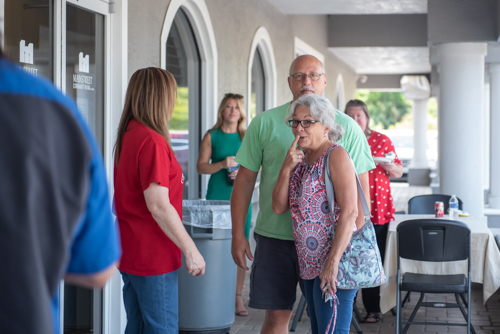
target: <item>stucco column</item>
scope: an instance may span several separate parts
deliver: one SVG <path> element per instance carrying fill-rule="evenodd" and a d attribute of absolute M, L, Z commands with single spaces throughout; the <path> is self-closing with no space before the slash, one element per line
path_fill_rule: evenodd
<path fill-rule="evenodd" d="M 440 77 L 439 140 L 439 148 L 440 192 L 444 194 L 456 194 L 464 202 L 464 209 L 473 215 L 482 216 L 484 209 L 483 175 L 484 171 L 483 160 L 484 149 L 483 140 L 483 111 L 484 67 L 484 60 L 487 49 L 486 43 L 446 43 L 438 46 Z"/>
<path fill-rule="evenodd" d="M 400 82 L 403 93 L 407 99 L 412 100 L 413 130 L 413 155 L 411 164 L 408 173 L 408 183 L 411 185 L 423 185 L 428 186 L 430 182 L 427 155 L 426 156 L 427 144 L 427 127 L 428 129 L 427 115 L 428 111 L 427 104 L 431 88 L 428 79 L 424 76 L 413 76 L 407 75 L 402 77 Z"/>
<path fill-rule="evenodd" d="M 427 135 L 428 123 L 427 119 L 428 109 L 427 105 L 428 99 L 412 99 L 413 113 L 413 128 L 414 132 L 413 141 L 413 146 L 414 150 L 413 159 L 410 168 L 428 168 L 428 161 L 426 153 L 427 147 Z"/>
<path fill-rule="evenodd" d="M 490 189 L 489 202 L 490 208 L 500 208 L 500 135 L 499 131 L 500 121 L 500 63 L 490 64 L 489 68 L 490 78 L 490 130 Z"/>

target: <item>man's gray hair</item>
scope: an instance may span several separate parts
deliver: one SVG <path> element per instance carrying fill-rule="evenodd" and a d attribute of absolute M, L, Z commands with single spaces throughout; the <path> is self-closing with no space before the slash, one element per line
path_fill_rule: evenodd
<path fill-rule="evenodd" d="M 300 97 L 290 105 L 290 111 L 285 120 L 287 123 L 292 118 L 297 106 L 303 106 L 308 108 L 311 116 L 313 119 L 318 121 L 327 128 L 329 128 L 328 136 L 331 142 L 336 143 L 341 138 L 344 133 L 343 127 L 335 123 L 335 119 L 336 113 L 334 107 L 328 99 L 322 96 L 313 94 L 307 94 Z"/>

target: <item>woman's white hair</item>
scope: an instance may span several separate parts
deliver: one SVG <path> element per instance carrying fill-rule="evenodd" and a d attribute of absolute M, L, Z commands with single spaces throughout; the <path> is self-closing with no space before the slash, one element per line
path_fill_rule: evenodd
<path fill-rule="evenodd" d="M 341 138 L 344 133 L 343 127 L 335 123 L 335 115 L 336 115 L 334 107 L 328 99 L 322 96 L 313 94 L 307 94 L 300 97 L 290 105 L 290 111 L 285 120 L 286 123 L 292 118 L 297 106 L 303 106 L 308 108 L 311 116 L 313 119 L 318 121 L 327 128 L 329 128 L 328 136 L 330 141 L 336 143 Z"/>

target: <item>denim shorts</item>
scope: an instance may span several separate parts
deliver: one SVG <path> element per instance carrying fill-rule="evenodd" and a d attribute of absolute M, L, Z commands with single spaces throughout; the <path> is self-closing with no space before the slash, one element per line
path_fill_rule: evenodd
<path fill-rule="evenodd" d="M 273 310 L 293 310 L 294 304 L 296 297 L 297 282 L 301 281 L 299 277 L 299 269 L 297 255 L 294 241 L 271 238 L 254 233 L 254 237 L 256 242 L 256 247 L 250 277 L 250 296 L 249 307 L 258 309 Z"/>

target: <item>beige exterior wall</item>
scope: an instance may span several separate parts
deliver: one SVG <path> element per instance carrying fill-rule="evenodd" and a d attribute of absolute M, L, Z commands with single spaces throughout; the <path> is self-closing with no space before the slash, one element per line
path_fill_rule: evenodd
<path fill-rule="evenodd" d="M 169 2 L 164 0 L 144 0 L 142 1 L 134 0 L 128 2 L 128 79 L 138 69 L 151 66 L 160 67 L 160 40 L 163 23 Z"/>
<path fill-rule="evenodd" d="M 355 72 L 327 50 L 328 44 L 327 17 L 285 15 L 265 0 L 210 0 L 205 2 L 208 9 L 214 32 L 218 54 L 218 102 L 227 91 L 247 95 L 247 75 L 251 44 L 256 30 L 263 25 L 269 33 L 274 51 L 277 74 L 277 105 L 283 104 L 292 98 L 287 83 L 289 66 L 294 57 L 294 38 L 298 37 L 325 56 L 325 66 L 328 76 L 328 85 L 324 95 L 335 102 L 337 77 L 340 72 L 343 76 L 346 101 L 354 96 L 356 87 Z M 128 37 L 128 77 L 137 69 L 150 66 L 160 66 L 160 36 L 169 1 L 149 0 L 146 7 L 142 1 L 129 1 L 128 21 L 129 25 Z"/>

